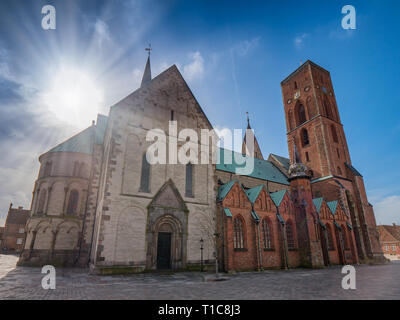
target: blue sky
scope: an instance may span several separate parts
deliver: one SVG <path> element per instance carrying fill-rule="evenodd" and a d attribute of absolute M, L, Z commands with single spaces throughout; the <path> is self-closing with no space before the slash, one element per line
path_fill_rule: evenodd
<path fill-rule="evenodd" d="M 400 3 L 396 1 L 290 1 L 126 1 L 119 0 L 49 1 L 13 0 L 0 2 L 0 145 L 2 152 L 0 160 L 0 225 L 11 201 L 17 206 L 29 207 L 34 183 L 39 165 L 38 156 L 59 142 L 89 125 L 99 111 L 107 115 L 110 106 L 136 89 L 139 85 L 146 58 L 145 48 L 150 41 L 152 45 L 152 71 L 154 76 L 173 64 L 178 66 L 211 122 L 217 128 L 245 128 L 245 111 L 249 112 L 252 125 L 265 157 L 270 153 L 288 156 L 280 82 L 308 58 L 330 71 L 342 120 L 347 138 L 353 165 L 363 174 L 370 202 L 374 204 L 378 223 L 400 223 L 400 170 L 395 170 L 400 162 L 400 44 L 398 40 L 400 29 Z M 73 109 L 65 98 L 66 78 L 75 79 L 77 74 L 84 89 Z M 347 4 L 354 5 L 357 15 L 357 30 L 341 29 L 341 8 Z M 42 30 L 41 7 L 50 3 L 56 7 L 56 30 Z"/>

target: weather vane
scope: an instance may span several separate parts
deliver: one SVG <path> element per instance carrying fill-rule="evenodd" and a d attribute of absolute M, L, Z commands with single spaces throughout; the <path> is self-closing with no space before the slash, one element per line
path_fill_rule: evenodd
<path fill-rule="evenodd" d="M 246 112 L 248 125 L 249 125 L 249 116 L 248 112 Z"/>
<path fill-rule="evenodd" d="M 152 49 L 151 46 L 150 42 L 149 45 L 146 49 L 145 47 L 145 50 L 148 51 L 148 52 L 149 57 Z"/>

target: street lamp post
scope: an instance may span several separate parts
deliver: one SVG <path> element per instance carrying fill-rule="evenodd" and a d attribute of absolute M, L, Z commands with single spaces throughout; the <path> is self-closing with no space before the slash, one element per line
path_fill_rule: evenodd
<path fill-rule="evenodd" d="M 201 272 L 203 272 L 203 245 L 204 241 L 202 237 L 200 240 L 201 259 Z"/>

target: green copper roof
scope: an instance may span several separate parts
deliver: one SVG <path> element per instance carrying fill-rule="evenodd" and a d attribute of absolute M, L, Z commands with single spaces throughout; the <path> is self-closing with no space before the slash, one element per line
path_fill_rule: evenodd
<path fill-rule="evenodd" d="M 245 161 L 248 159 L 254 159 L 254 168 L 251 174 L 247 175 L 251 177 L 287 185 L 290 185 L 287 179 L 283 173 L 269 161 L 249 157 L 233 151 L 221 148 L 219 148 L 219 152 L 218 154 L 219 158 L 215 169 L 219 170 L 224 171 L 236 174 L 236 170 L 239 168 L 243 168 L 246 166 L 243 164 L 239 164 L 235 162 L 235 154 L 238 159 Z M 227 158 L 227 163 L 225 163 L 225 155 Z"/>
<path fill-rule="evenodd" d="M 217 201 L 219 202 L 223 200 L 229 192 L 237 180 L 231 180 L 231 181 L 221 186 L 219 186 L 218 190 Z"/>
<path fill-rule="evenodd" d="M 335 221 L 334 220 L 334 224 L 340 231 L 342 229 L 340 225 Z"/>
<path fill-rule="evenodd" d="M 285 224 L 285 222 L 282 216 L 278 213 L 276 215 L 278 219 L 281 224 Z"/>
<path fill-rule="evenodd" d="M 328 176 L 323 177 L 312 180 L 311 183 L 313 183 L 323 181 L 334 177 L 332 175 L 328 175 Z"/>
<path fill-rule="evenodd" d="M 254 220 L 259 221 L 260 221 L 260 219 L 257 213 L 253 210 L 251 210 L 251 214 L 254 219 Z"/>
<path fill-rule="evenodd" d="M 288 190 L 284 189 L 273 193 L 270 193 L 271 199 L 274 201 L 275 205 L 279 207 L 284 196 L 287 191 Z"/>
<path fill-rule="evenodd" d="M 75 152 L 87 154 L 92 154 L 93 149 L 94 127 L 89 127 L 60 144 L 48 151 L 51 152 Z"/>
<path fill-rule="evenodd" d="M 102 144 L 104 139 L 104 134 L 106 129 L 107 123 L 107 117 L 102 115 L 98 115 L 97 124 L 89 127 L 53 148 L 47 152 L 74 152 L 88 154 L 93 154 L 93 144 Z"/>
<path fill-rule="evenodd" d="M 225 213 L 227 217 L 232 217 L 232 214 L 229 208 L 224 208 L 226 207 L 223 208 Z"/>
<path fill-rule="evenodd" d="M 270 154 L 274 157 L 288 170 L 290 166 L 290 161 L 289 159 L 278 155 L 272 154 Z"/>
<path fill-rule="evenodd" d="M 352 225 L 348 222 L 346 222 L 348 228 L 351 230 L 353 229 Z"/>
<path fill-rule="evenodd" d="M 322 197 L 318 198 L 313 199 L 313 202 L 315 206 L 318 213 L 320 212 L 320 209 L 322 205 L 323 199 Z"/>
<path fill-rule="evenodd" d="M 264 186 L 265 185 L 259 185 L 259 186 L 246 190 L 246 194 L 252 204 L 256 201 L 257 198 Z"/>
<path fill-rule="evenodd" d="M 327 202 L 327 204 L 333 216 L 335 214 L 338 202 L 336 199 L 335 201 L 333 201 Z"/>

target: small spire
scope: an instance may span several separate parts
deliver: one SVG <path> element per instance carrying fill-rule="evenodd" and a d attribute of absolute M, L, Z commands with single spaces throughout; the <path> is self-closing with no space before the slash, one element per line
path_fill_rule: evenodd
<path fill-rule="evenodd" d="M 248 112 L 246 112 L 247 118 L 247 129 L 251 129 L 249 121 L 249 117 Z"/>
<path fill-rule="evenodd" d="M 142 87 L 146 84 L 151 81 L 151 72 L 150 59 L 150 55 L 152 48 L 151 49 L 151 44 L 148 45 L 150 46 L 144 49 L 147 51 L 148 51 L 148 56 L 144 72 L 142 79 L 141 86 Z"/>

